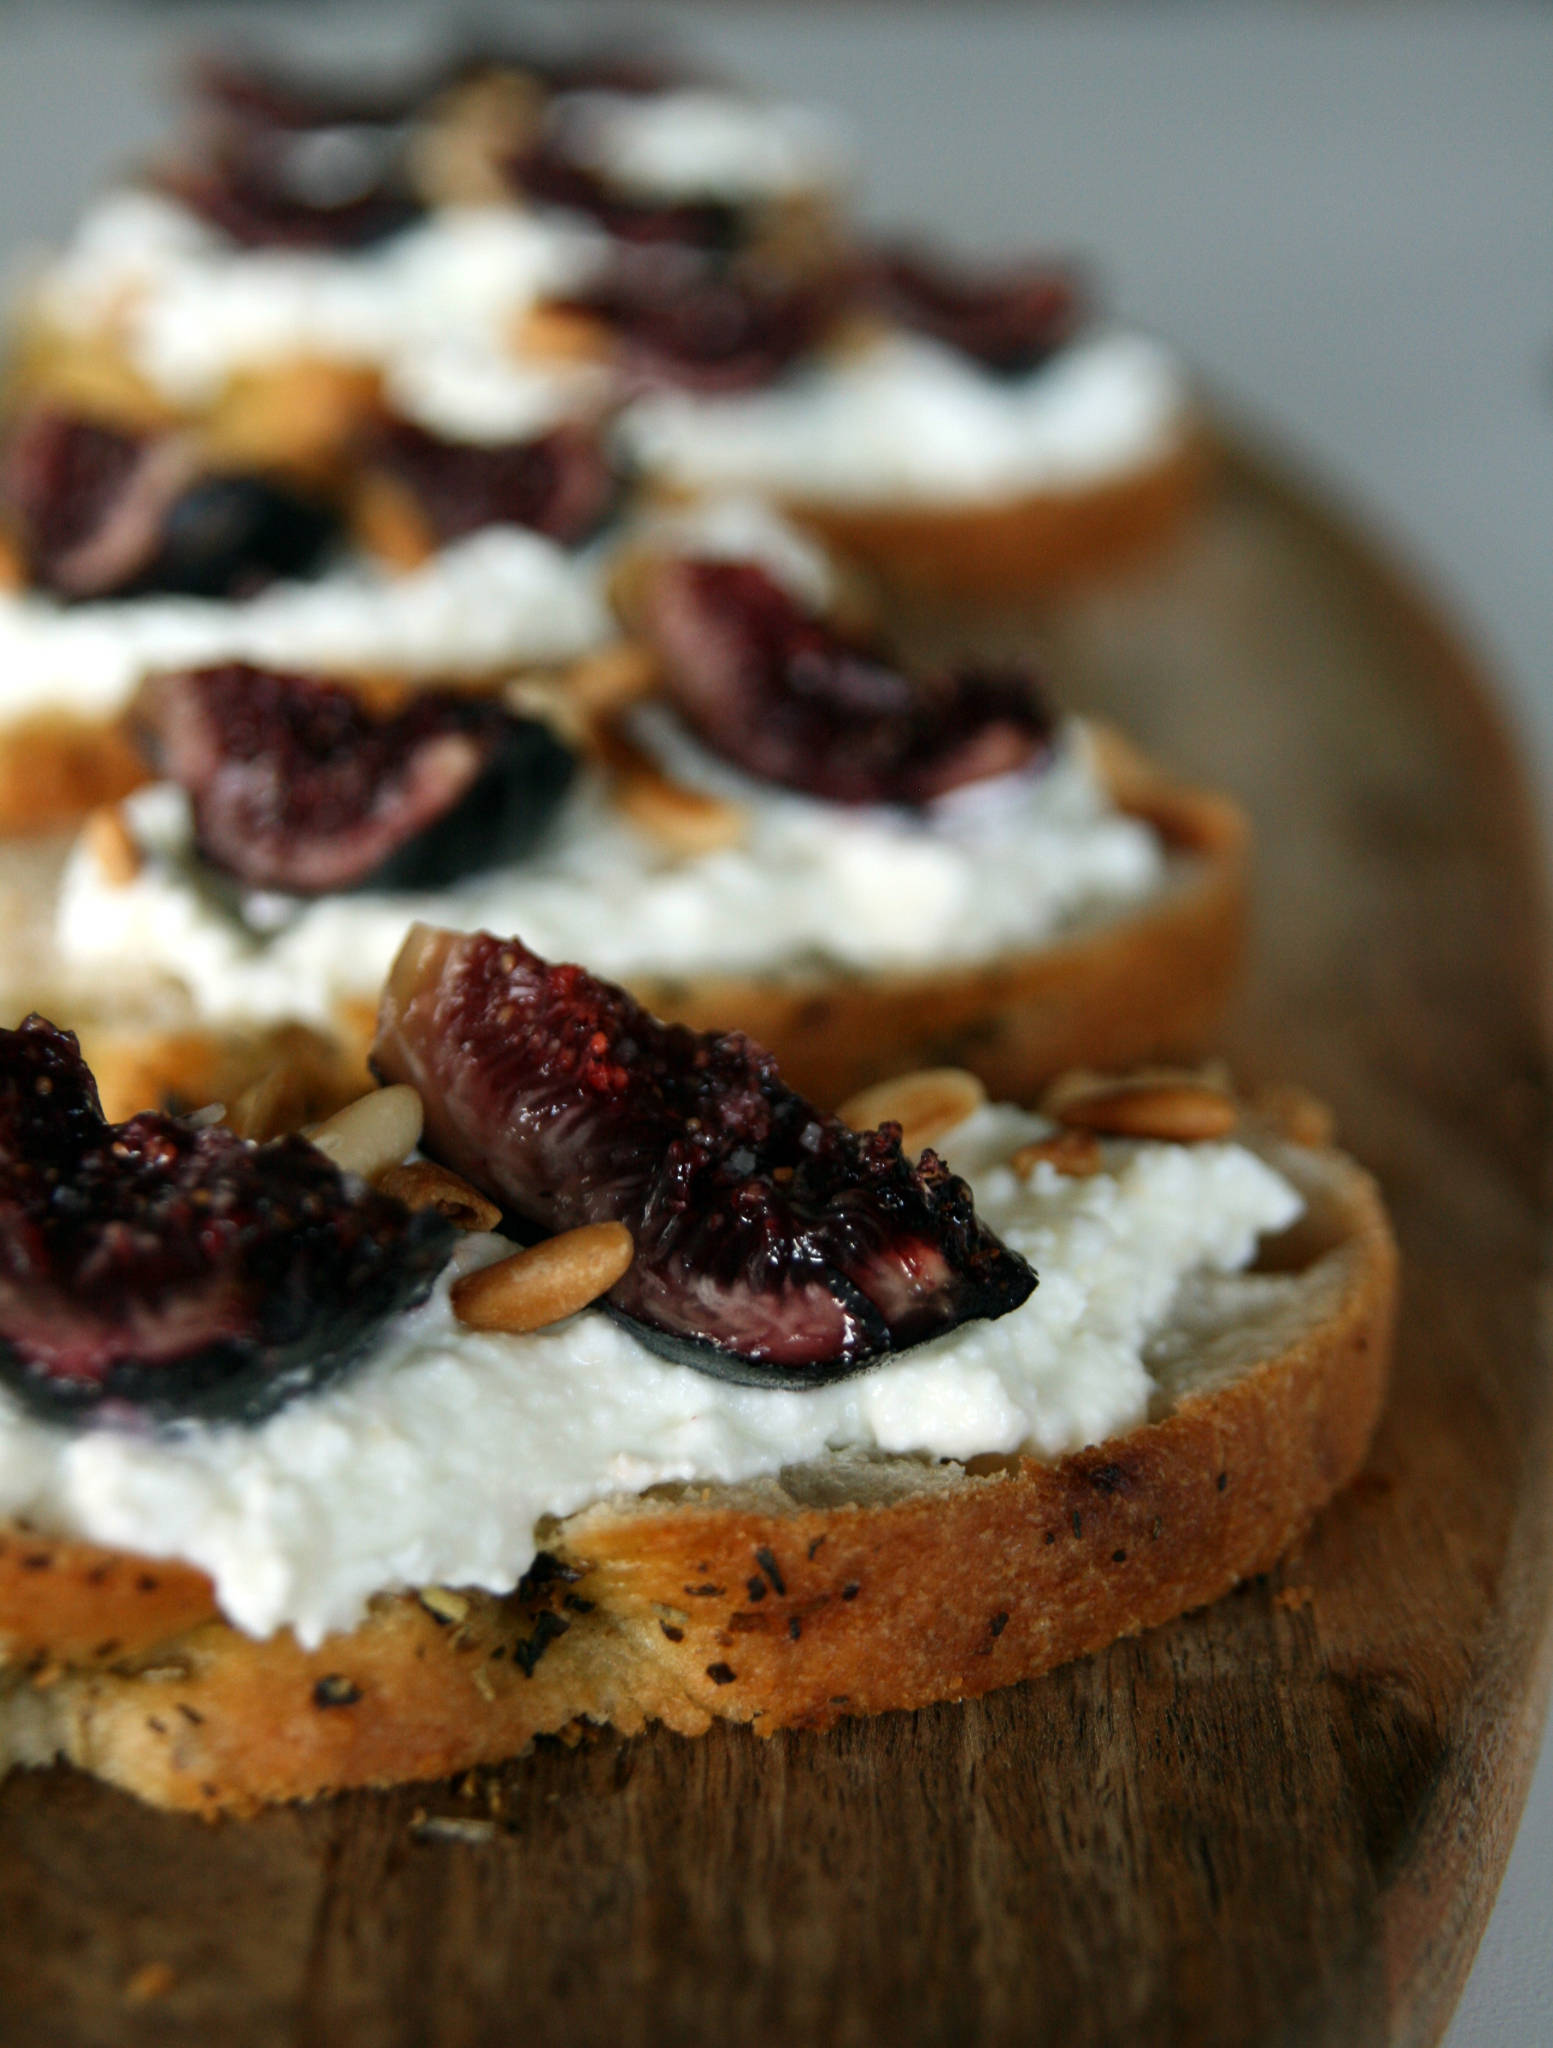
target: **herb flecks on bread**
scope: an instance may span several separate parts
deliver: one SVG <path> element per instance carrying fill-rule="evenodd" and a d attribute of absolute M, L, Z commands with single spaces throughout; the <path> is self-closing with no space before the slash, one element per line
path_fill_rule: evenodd
<path fill-rule="evenodd" d="M 365 1621 L 306 1650 L 286 1629 L 257 1641 L 217 1619 L 198 1573 L 72 1542 L 9 1530 L 0 1546 L 0 1634 L 14 1660 L 0 1682 L 0 1758 L 42 1764 L 62 1754 L 156 1803 L 210 1813 L 359 1785 L 433 1777 L 519 1752 L 532 1738 L 589 1717 L 632 1733 L 654 1718 L 688 1736 L 727 1716 L 763 1732 L 974 1694 L 1024 1678 L 1207 1600 L 1274 1562 L 1361 1462 L 1384 1388 L 1395 1252 L 1374 1185 L 1343 1157 L 1261 1133 L 1254 1141 L 1303 1196 L 1305 1217 L 1268 1272 L 1224 1277 L 1167 1315 L 1149 1342 L 1157 1386 L 1153 1418 L 1056 1461 L 1021 1455 L 942 1461 L 855 1451 L 823 1455 L 738 1484 L 687 1483 L 611 1498 L 545 1525 L 543 1557 L 511 1595 L 436 1584 L 375 1600 Z"/>

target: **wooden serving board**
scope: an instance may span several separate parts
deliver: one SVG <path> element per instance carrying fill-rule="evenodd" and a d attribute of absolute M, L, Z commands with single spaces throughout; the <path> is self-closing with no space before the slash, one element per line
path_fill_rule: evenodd
<path fill-rule="evenodd" d="M 1040 1681 L 972 1703 L 762 1742 L 741 1731 L 550 1745 L 473 1785 L 360 1795 L 217 1827 L 162 1815 L 66 1772 L 15 1776 L 0 1788 L 0 2042 L 462 2047 L 466 2044 L 836 2043 L 1291 2044 L 1430 2043 L 1444 2027 L 1485 1918 L 1525 1791 L 1549 1677 L 1553 1414 L 1541 1306 L 1548 1116 L 1544 911 L 1523 788 L 1479 678 L 1422 601 L 1348 531 L 1258 464 L 1232 459 L 1221 495 L 1165 560 L 1063 605 L 1043 626 L 1070 697 L 1116 716 L 1167 762 L 1240 793 L 1259 824 L 1258 933 L 1251 985 L 1225 1036 L 1247 1078 L 1300 1077 L 1336 1105 L 1342 1137 L 1384 1180 L 1405 1248 L 1405 1299 L 1394 1394 L 1368 1471 L 1277 1573 L 1208 1610 Z M 1029 637 L 1028 620 L 978 622 L 989 640 Z"/>

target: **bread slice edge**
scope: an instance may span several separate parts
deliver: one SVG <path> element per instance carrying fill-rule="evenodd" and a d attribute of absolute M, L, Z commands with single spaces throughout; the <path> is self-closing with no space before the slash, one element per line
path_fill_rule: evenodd
<path fill-rule="evenodd" d="M 287 1632 L 256 1643 L 208 1612 L 118 1658 L 71 1664 L 39 1643 L 0 1671 L 0 1765 L 66 1759 L 158 1805 L 214 1814 L 343 1789 L 434 1778 L 521 1753 L 534 1739 L 588 1720 L 634 1733 L 653 1720 L 692 1735 L 722 1717 L 766 1733 L 971 1696 L 1030 1677 L 1203 1604 L 1273 1564 L 1361 1464 L 1383 1401 L 1395 1294 L 1396 1248 L 1374 1183 L 1344 1155 L 1269 1141 L 1262 1149 L 1306 1194 L 1308 1217 L 1268 1269 L 1227 1284 L 1161 1341 L 1161 1413 L 1132 1432 L 1050 1464 L 1019 1456 L 958 1463 L 840 1455 L 741 1487 L 680 1487 L 603 1502 L 542 1530 L 542 1562 L 510 1597 L 440 1587 L 380 1598 L 361 1627 L 307 1652 Z M 199 1574 L 153 1565 L 163 1600 L 180 1588 L 198 1610 Z"/>

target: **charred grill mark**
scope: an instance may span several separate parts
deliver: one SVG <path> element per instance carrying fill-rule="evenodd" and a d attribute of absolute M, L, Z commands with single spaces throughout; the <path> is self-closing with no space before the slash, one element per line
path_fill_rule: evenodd
<path fill-rule="evenodd" d="M 552 1644 L 569 1631 L 570 1625 L 563 1617 L 547 1610 L 538 1616 L 532 1634 L 525 1640 L 514 1641 L 512 1648 L 513 1660 L 526 1678 L 531 1678 L 542 1657 Z"/>
<path fill-rule="evenodd" d="M 361 1690 L 348 1678 L 340 1674 L 329 1674 L 319 1679 L 313 1688 L 313 1702 L 320 1710 L 349 1707 L 359 1703 L 362 1697 Z"/>
<path fill-rule="evenodd" d="M 755 1558 L 761 1569 L 768 1579 L 774 1592 L 779 1596 L 785 1596 L 787 1589 L 773 1552 L 767 1547 L 763 1546 L 756 1549 Z"/>

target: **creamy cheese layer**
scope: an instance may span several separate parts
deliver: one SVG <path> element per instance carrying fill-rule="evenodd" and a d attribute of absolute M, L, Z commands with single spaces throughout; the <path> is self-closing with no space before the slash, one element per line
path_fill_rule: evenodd
<path fill-rule="evenodd" d="M 980 1213 L 1037 1268 L 1041 1283 L 1023 1307 L 996 1321 L 973 1323 L 849 1381 L 800 1394 L 738 1387 L 655 1357 L 597 1311 L 526 1337 L 476 1334 L 457 1324 L 446 1299 L 449 1279 L 510 1249 L 498 1237 L 467 1238 L 426 1306 L 398 1320 L 369 1361 L 329 1391 L 301 1398 L 256 1428 L 194 1426 L 163 1434 L 68 1429 L 29 1418 L 0 1391 L 0 1516 L 154 1556 L 180 1558 L 209 1572 L 228 1618 L 260 1637 L 288 1623 L 307 1646 L 357 1622 L 374 1592 L 436 1584 L 510 1590 L 535 1558 L 537 1521 L 669 1481 L 736 1482 L 845 1449 L 948 1459 L 1023 1449 L 1051 1459 L 1134 1427 L 1146 1418 L 1152 1385 L 1142 1355 L 1187 1274 L 1246 1266 L 1259 1235 L 1292 1222 L 1301 1203 L 1286 1181 L 1241 1147 L 1107 1144 L 1105 1173 L 1066 1180 L 1044 1165 L 1025 1183 L 1002 1161 L 1047 1126 L 1015 1110 L 980 1110 L 944 1144 L 949 1161 L 972 1181 Z"/>
<path fill-rule="evenodd" d="M 321 670 L 382 669 L 414 675 L 478 673 L 521 663 L 571 660 L 615 637 L 597 565 L 526 529 L 493 526 L 455 543 L 409 574 L 394 574 L 361 560 L 311 582 L 276 584 L 240 603 L 184 597 L 150 597 L 68 605 L 39 594 L 0 592 L 0 725 L 41 713 L 108 718 L 124 709 L 141 680 L 153 671 L 230 660 Z"/>
<path fill-rule="evenodd" d="M 568 153 L 612 182 L 645 197 L 669 201 L 706 199 L 736 204 L 820 189 L 838 182 L 847 168 L 848 152 L 840 130 L 832 120 L 811 107 L 760 101 L 725 92 L 691 88 L 648 94 L 589 91 L 562 95 L 551 117 L 565 128 Z"/>
<path fill-rule="evenodd" d="M 595 273 L 607 246 L 597 231 L 573 217 L 496 206 L 444 208 L 369 249 L 339 253 L 238 247 L 169 197 L 126 188 L 108 194 L 85 215 L 70 245 L 36 282 L 33 300 L 42 319 L 69 332 L 110 334 L 157 391 L 179 406 L 201 407 L 217 399 L 233 373 L 308 356 L 379 367 L 450 337 L 487 339 L 495 347 L 535 301 L 576 291 Z"/>
<path fill-rule="evenodd" d="M 1150 828 L 1115 811 L 1096 773 L 1083 729 L 1070 726 L 1047 770 L 971 786 L 923 813 L 832 805 L 752 781 L 709 758 L 660 718 L 649 729 L 676 777 L 737 801 L 748 820 L 743 844 L 692 858 L 671 858 L 616 810 L 601 780 L 585 775 L 543 845 L 526 860 L 427 894 L 356 893 L 313 900 L 249 895 L 240 916 L 228 890 L 208 887 L 191 855 L 188 807 L 180 791 L 163 784 L 138 793 L 125 806 L 134 834 L 151 855 L 134 881 L 116 887 L 83 838 L 71 857 L 61 897 L 56 935 L 62 957 L 80 970 L 136 977 L 158 972 L 182 980 L 203 1017 L 216 1022 L 297 1018 L 326 1024 L 341 1000 L 374 998 L 412 921 L 515 933 L 546 958 L 582 959 L 605 977 L 747 973 L 764 977 L 951 967 L 1034 946 L 1075 925 L 1142 901 L 1161 886 L 1163 848 Z"/>
<path fill-rule="evenodd" d="M 815 365 L 768 389 L 717 398 L 669 392 L 645 397 L 626 409 L 621 432 L 644 469 L 673 483 L 699 489 L 766 490 L 793 501 L 889 507 L 901 503 L 986 503 L 1093 484 L 1164 459 L 1180 444 L 1189 416 L 1188 394 L 1180 370 L 1162 346 L 1139 334 L 1109 333 L 1075 343 L 1028 376 L 1004 380 L 927 338 L 895 333 Z"/>
<path fill-rule="evenodd" d="M 440 338 L 424 347 L 401 354 L 387 367 L 383 396 L 392 410 L 442 438 L 476 444 L 497 444 L 531 439 L 569 418 L 601 414 L 612 395 L 612 376 L 603 366 L 589 363 L 535 365 L 521 362 L 500 347 L 474 339 Z"/>

